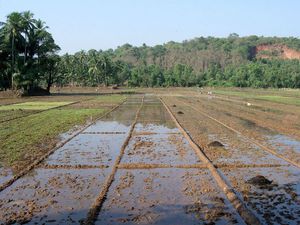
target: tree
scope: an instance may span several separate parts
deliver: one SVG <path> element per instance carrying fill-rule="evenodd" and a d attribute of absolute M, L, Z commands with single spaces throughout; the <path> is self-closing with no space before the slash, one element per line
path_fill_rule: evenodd
<path fill-rule="evenodd" d="M 44 64 L 49 59 L 60 49 L 55 43 L 51 34 L 47 31 L 47 27 L 43 21 L 34 19 L 33 14 L 29 11 L 20 13 L 18 12 L 14 12 L 8 15 L 6 22 L 1 23 L 0 34 L 1 41 L 0 50 L 1 57 L 5 60 L 10 59 L 10 67 L 5 63 L 1 63 L 4 68 L 2 75 L 5 79 L 10 81 L 8 87 L 20 89 L 27 93 L 43 83 L 46 71 L 41 66 L 41 60 Z M 8 69 L 10 69 L 10 73 L 9 78 L 6 74 Z"/>

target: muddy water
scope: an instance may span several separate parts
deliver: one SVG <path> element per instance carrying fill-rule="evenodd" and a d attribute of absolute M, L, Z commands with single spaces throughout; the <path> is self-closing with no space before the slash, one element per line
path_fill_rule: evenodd
<path fill-rule="evenodd" d="M 285 135 L 278 134 L 276 135 L 266 135 L 265 138 L 266 139 L 265 142 L 267 145 L 272 147 L 272 149 L 276 149 L 276 152 L 287 157 L 300 164 L 300 141 L 297 140 L 293 138 L 289 137 Z"/>
<path fill-rule="evenodd" d="M 184 164 L 193 164 L 200 163 L 196 155 L 193 150 L 186 141 L 181 134 L 156 133 L 158 134 L 141 135 L 137 135 L 133 137 L 130 141 L 128 146 L 125 151 L 125 154 L 121 162 L 124 163 L 144 163 L 149 164 L 153 163 L 158 164 L 171 164 L 175 165 Z"/>
<path fill-rule="evenodd" d="M 104 203 L 97 220 L 95 224 L 191 224 L 243 224 L 243 222 L 237 213 L 227 201 L 225 197 L 217 187 L 211 175 L 207 169 L 159 168 L 155 168 L 156 165 L 193 165 L 191 164 L 203 165 L 199 160 L 194 151 L 189 145 L 187 141 L 179 131 L 159 100 L 150 96 L 146 96 L 136 125 L 131 138 L 122 158 L 121 164 L 132 165 L 129 169 L 118 169 L 113 183 L 108 192 L 106 201 Z M 140 164 L 154 165 L 154 169 L 138 169 Z"/>
<path fill-rule="evenodd" d="M 141 100 L 141 96 L 129 98 L 127 103 L 126 103 L 100 121 L 94 124 L 60 148 L 49 157 L 38 167 L 33 170 L 28 174 L 18 180 L 9 187 L 0 193 L 0 224 L 15 223 L 44 224 L 78 224 L 86 218 L 88 210 L 100 191 L 105 180 L 111 171 L 111 167 L 116 157 L 120 152 L 121 147 L 127 136 L 137 110 Z M 9 172 L 5 175 L 9 176 Z"/>
<path fill-rule="evenodd" d="M 191 224 L 243 224 L 243 222 L 230 206 L 226 199 L 216 186 L 209 172 L 205 169 L 152 169 L 148 170 L 119 170 L 109 193 L 96 223 L 108 225 L 121 224 L 153 224 L 166 225 L 170 224 L 174 225 Z"/>
<path fill-rule="evenodd" d="M 13 178 L 13 171 L 9 168 L 4 167 L 0 167 L 0 186 L 7 182 L 8 181 Z"/>
<path fill-rule="evenodd" d="M 76 223 L 85 218 L 88 209 L 91 203 L 97 194 L 103 183 L 108 169 L 88 169 L 76 170 L 54 169 L 46 169 L 38 168 L 26 176 L 20 179 L 10 187 L 2 192 L 0 196 L 0 223 L 18 223 L 41 224 L 45 223 L 58 224 L 70 224 Z"/>
<path fill-rule="evenodd" d="M 127 135 L 125 134 L 92 134 L 82 133 L 73 139 L 61 148 L 59 149 L 46 160 L 44 164 L 53 165 L 63 165 L 74 166 L 83 165 L 104 166 L 108 167 L 111 166 L 118 155 L 121 147 L 125 140 Z M 108 128 L 107 132 L 111 130 Z"/>

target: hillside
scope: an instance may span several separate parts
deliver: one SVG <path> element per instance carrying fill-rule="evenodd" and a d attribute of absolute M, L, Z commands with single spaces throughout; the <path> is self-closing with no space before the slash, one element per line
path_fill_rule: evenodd
<path fill-rule="evenodd" d="M 122 60 L 133 65 L 154 64 L 158 65 L 165 69 L 169 69 L 177 64 L 185 64 L 190 66 L 197 71 L 206 71 L 212 64 L 216 64 L 223 68 L 227 65 L 231 64 L 236 65 L 259 58 L 295 59 L 300 59 L 300 39 L 294 38 L 260 37 L 257 36 L 241 37 L 235 34 L 231 34 L 228 38 L 202 37 L 179 43 L 172 41 L 162 45 L 158 45 L 151 47 L 144 45 L 140 47 L 135 47 L 128 44 L 119 47 L 115 50 L 111 52 L 116 59 Z"/>

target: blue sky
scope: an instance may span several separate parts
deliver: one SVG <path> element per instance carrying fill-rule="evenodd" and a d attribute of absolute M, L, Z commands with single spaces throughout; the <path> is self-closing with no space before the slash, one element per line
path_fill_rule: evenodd
<path fill-rule="evenodd" d="M 242 36 L 254 34 L 268 36 L 300 36 L 299 22 L 300 18 L 300 1 L 296 0 L 105 0 L 0 0 L 0 21 L 4 21 L 6 15 L 13 11 L 22 11 L 29 10 L 33 12 L 37 18 L 44 20 L 49 27 L 56 41 L 62 49 L 61 53 L 73 53 L 80 50 L 114 48 L 125 43 L 129 43 L 138 46 L 144 43 L 148 45 L 162 44 L 171 40 L 178 41 L 186 40 L 201 36 L 213 36 L 224 37 L 234 32 Z"/>

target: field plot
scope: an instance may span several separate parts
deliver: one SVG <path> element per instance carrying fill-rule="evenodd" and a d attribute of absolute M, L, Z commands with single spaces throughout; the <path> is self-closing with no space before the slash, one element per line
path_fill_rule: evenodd
<path fill-rule="evenodd" d="M 204 164 L 200 161 L 195 153 L 173 122 L 159 99 L 150 96 L 146 96 L 131 137 L 125 150 L 117 171 L 112 185 L 107 194 L 107 199 L 104 203 L 96 220 L 95 224 L 203 224 L 212 222 L 218 224 L 224 224 L 228 223 L 233 224 L 238 223 L 243 224 L 243 220 L 239 216 L 227 200 L 225 196 L 216 184 L 212 176 Z"/>
<path fill-rule="evenodd" d="M 217 166 L 219 171 L 232 186 L 241 196 L 248 206 L 256 215 L 263 224 L 298 224 L 300 216 L 300 194 L 299 190 L 300 182 L 300 171 L 299 164 L 300 154 L 299 149 L 300 145 L 298 133 L 294 126 L 298 124 L 299 111 L 292 111 L 294 122 L 286 126 L 281 125 L 286 122 L 282 117 L 287 116 L 287 113 L 273 113 L 272 110 L 264 111 L 257 107 L 252 107 L 238 101 L 234 102 L 230 100 L 216 98 L 213 96 L 199 95 L 195 93 L 189 96 L 173 97 L 164 98 L 168 105 L 181 124 L 201 147 L 210 160 Z M 266 103 L 264 108 L 268 107 L 273 108 Z"/>
<path fill-rule="evenodd" d="M 89 208 L 111 170 L 111 163 L 116 155 L 118 155 L 121 147 L 125 139 L 124 134 L 106 134 L 111 131 L 108 123 L 106 131 L 101 125 L 102 119 L 90 126 L 55 152 L 41 164 L 25 176 L 19 179 L 10 186 L 0 193 L 0 219 L 1 223 L 25 223 L 34 224 L 39 223 L 66 224 L 78 224 L 85 219 Z M 132 122 L 128 116 L 122 128 L 129 127 Z M 98 142 L 90 142 L 91 138 Z M 116 121 L 110 121 L 113 125 Z M 108 122 L 104 118 L 103 122 Z M 90 133 L 91 130 L 96 133 Z M 141 101 L 140 97 L 137 101 Z"/>
<path fill-rule="evenodd" d="M 25 167 L 31 162 L 43 155 L 57 144 L 57 142 L 65 140 L 75 131 L 88 122 L 102 115 L 109 110 L 122 102 L 126 97 L 122 95 L 111 95 L 99 96 L 101 95 L 87 96 L 67 96 L 38 97 L 32 97 L 29 101 L 19 104 L 0 106 L 0 118 L 3 119 L 0 123 L 0 166 L 11 167 L 15 173 Z M 0 179 L 7 176 L 11 173 L 10 169 L 5 169 L 2 167 L 0 171 L 2 175 Z M 69 130 L 69 134 L 59 135 Z M 5 119 L 3 115 L 7 116 Z"/>
<path fill-rule="evenodd" d="M 300 224 L 300 210 L 300 143 L 297 129 L 299 112 L 295 110 L 289 112 L 279 106 L 277 102 L 260 104 L 254 100 L 252 105 L 247 105 L 242 98 L 200 94 L 192 89 L 168 90 L 146 90 L 147 94 L 135 94 L 125 97 L 121 95 L 98 96 L 69 104 L 65 101 L 61 108 L 50 108 L 43 112 L 14 120 L 0 124 L 1 137 L 7 150 L 0 153 L 8 160 L 18 155 L 22 159 L 26 157 L 26 146 L 32 146 L 33 137 L 37 140 L 48 135 L 53 136 L 65 131 L 65 141 L 58 148 L 17 179 L 13 179 L 15 173 L 7 166 L 0 168 L 0 186 L 9 183 L 0 192 L 0 224 L 82 224 L 115 225 L 154 224 L 158 225 L 171 224 Z M 103 115 L 74 134 L 69 129 L 80 122 Z M 28 144 L 23 146 L 13 138 L 14 134 Z M 54 106 L 57 101 L 47 101 L 46 105 Z M 46 130 L 42 125 L 44 120 L 48 121 Z M 38 151 L 31 151 L 29 155 L 39 155 Z M 299 106 L 287 104 L 292 109 Z M 276 125 L 280 120 L 285 126 Z M 25 134 L 31 132 L 27 140 Z M 41 143 L 48 145 L 45 139 Z M 24 105 L 35 105 L 30 102 Z M 17 160 L 19 165 L 23 161 Z M 45 154 L 45 150 L 39 154 Z"/>

